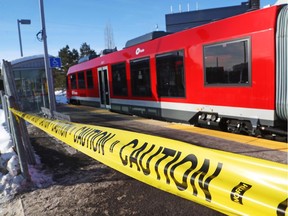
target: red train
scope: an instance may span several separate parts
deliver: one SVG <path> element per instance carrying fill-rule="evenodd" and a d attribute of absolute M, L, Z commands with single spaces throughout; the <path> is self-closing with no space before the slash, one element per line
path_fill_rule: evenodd
<path fill-rule="evenodd" d="M 280 5 L 249 12 L 172 34 L 161 34 L 165 32 L 154 32 L 144 36 L 149 39 L 141 43 L 138 39 L 129 41 L 124 49 L 72 66 L 69 70 L 67 76 L 67 98 L 70 103 L 85 104 L 111 109 L 112 111 L 168 120 L 215 127 L 234 132 L 252 134 L 269 133 L 287 136 L 287 83 L 288 41 L 287 37 L 288 11 L 288 5 Z"/>

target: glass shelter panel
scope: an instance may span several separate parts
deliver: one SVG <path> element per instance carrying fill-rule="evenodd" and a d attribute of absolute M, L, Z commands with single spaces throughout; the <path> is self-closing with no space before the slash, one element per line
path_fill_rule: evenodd
<path fill-rule="evenodd" d="M 40 111 L 42 106 L 43 107 L 47 107 L 49 103 L 48 98 L 48 92 L 46 78 L 45 74 L 45 70 L 33 69 L 29 70 L 14 70 L 15 83 L 18 94 L 21 101 L 21 105 L 23 110 L 26 111 Z"/>

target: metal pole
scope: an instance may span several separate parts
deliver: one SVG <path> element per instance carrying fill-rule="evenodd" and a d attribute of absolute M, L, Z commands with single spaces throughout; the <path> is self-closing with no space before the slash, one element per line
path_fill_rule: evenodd
<path fill-rule="evenodd" d="M 8 107 L 8 101 L 6 99 L 3 91 L 0 91 L 1 99 L 2 103 L 2 107 L 4 111 L 5 115 L 5 122 L 8 130 L 11 135 L 10 123 L 8 115 L 9 112 Z"/>
<path fill-rule="evenodd" d="M 21 20 L 17 19 L 18 29 L 19 40 L 20 48 L 20 52 L 22 58 L 23 56 L 22 43 L 21 36 L 20 25 L 20 21 Z"/>
<path fill-rule="evenodd" d="M 44 53 L 45 65 L 45 69 L 48 85 L 48 94 L 50 109 L 52 117 L 53 117 L 54 110 L 55 112 L 56 110 L 56 102 L 54 90 L 54 85 L 53 80 L 52 71 L 50 67 L 49 60 L 47 44 L 47 38 L 46 31 L 45 20 L 44 9 L 43 0 L 39 0 L 40 8 L 41 19 L 42 25 L 42 36 L 44 47 Z"/>
<path fill-rule="evenodd" d="M 10 110 L 9 111 L 10 121 L 12 132 L 12 137 L 14 140 L 16 147 L 19 160 L 20 168 L 23 175 L 23 176 L 27 182 L 30 182 L 31 181 L 31 177 L 29 173 L 27 157 L 23 143 L 21 137 L 21 130 L 19 124 L 16 119 L 14 115 L 12 114 Z M 15 107 L 15 101 L 14 97 L 10 96 L 6 98 L 8 98 L 8 107 L 16 108 Z"/>
<path fill-rule="evenodd" d="M 46 109 L 47 106 L 46 105 L 45 90 L 44 81 L 41 77 L 41 89 L 42 95 L 43 105 Z"/>

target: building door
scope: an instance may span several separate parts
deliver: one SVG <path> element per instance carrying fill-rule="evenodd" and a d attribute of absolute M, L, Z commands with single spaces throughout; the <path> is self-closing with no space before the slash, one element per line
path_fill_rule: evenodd
<path fill-rule="evenodd" d="M 108 68 L 106 65 L 105 67 L 101 67 L 97 69 L 98 73 L 99 86 L 100 100 L 100 106 L 103 108 L 107 108 L 107 109 L 111 108 L 110 101 L 109 87 L 108 72 Z"/>

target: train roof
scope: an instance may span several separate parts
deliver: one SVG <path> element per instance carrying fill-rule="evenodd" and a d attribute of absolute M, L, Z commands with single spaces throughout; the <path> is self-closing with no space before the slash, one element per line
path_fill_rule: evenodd
<path fill-rule="evenodd" d="M 199 10 L 186 11 L 182 11 L 174 13 L 174 12 L 165 15 L 166 31 L 172 33 L 199 26 L 212 22 L 241 14 L 254 10 L 258 10 L 260 7 L 260 0 L 250 0 L 246 2 L 243 2 L 239 5 L 223 7 L 203 9 Z"/>
<path fill-rule="evenodd" d="M 153 51 L 157 52 L 155 44 L 158 40 L 162 40 L 166 37 L 169 42 L 175 41 L 175 37 L 179 35 L 183 36 L 188 31 L 192 31 L 199 32 L 200 29 L 209 27 L 214 28 L 213 26 L 216 24 L 220 25 L 228 22 L 233 23 L 240 17 L 249 16 L 248 20 L 249 19 L 252 17 L 254 20 L 258 15 L 264 17 L 269 16 L 269 23 L 260 22 L 261 26 L 268 25 L 272 25 L 271 23 L 275 24 L 272 17 L 273 12 L 275 14 L 278 9 L 279 5 L 268 7 L 261 9 L 248 12 L 238 15 L 212 22 L 199 26 L 174 33 L 160 32 L 161 33 L 154 32 L 141 36 L 135 39 L 130 40 L 130 41 L 124 49 L 102 56 L 79 64 L 73 66 L 69 68 L 67 75 L 78 71 L 90 69 L 96 67 L 97 64 L 99 67 L 104 66 L 108 64 L 115 63 L 123 61 L 123 57 L 126 59 L 132 59 L 139 58 L 147 56 L 147 52 L 142 54 L 140 47 L 144 47 L 149 48 L 149 52 L 153 53 Z M 268 15 L 263 15 L 263 12 L 269 10 Z M 172 43 L 171 43 L 172 47 L 177 46 Z M 151 46 L 147 45 L 151 43 Z M 140 52 L 137 55 L 137 51 Z"/>
<path fill-rule="evenodd" d="M 160 37 L 166 36 L 166 35 L 170 34 L 170 33 L 163 31 L 154 31 L 143 35 L 127 41 L 125 47 L 126 48 L 139 44 L 145 42 L 156 39 Z"/>

